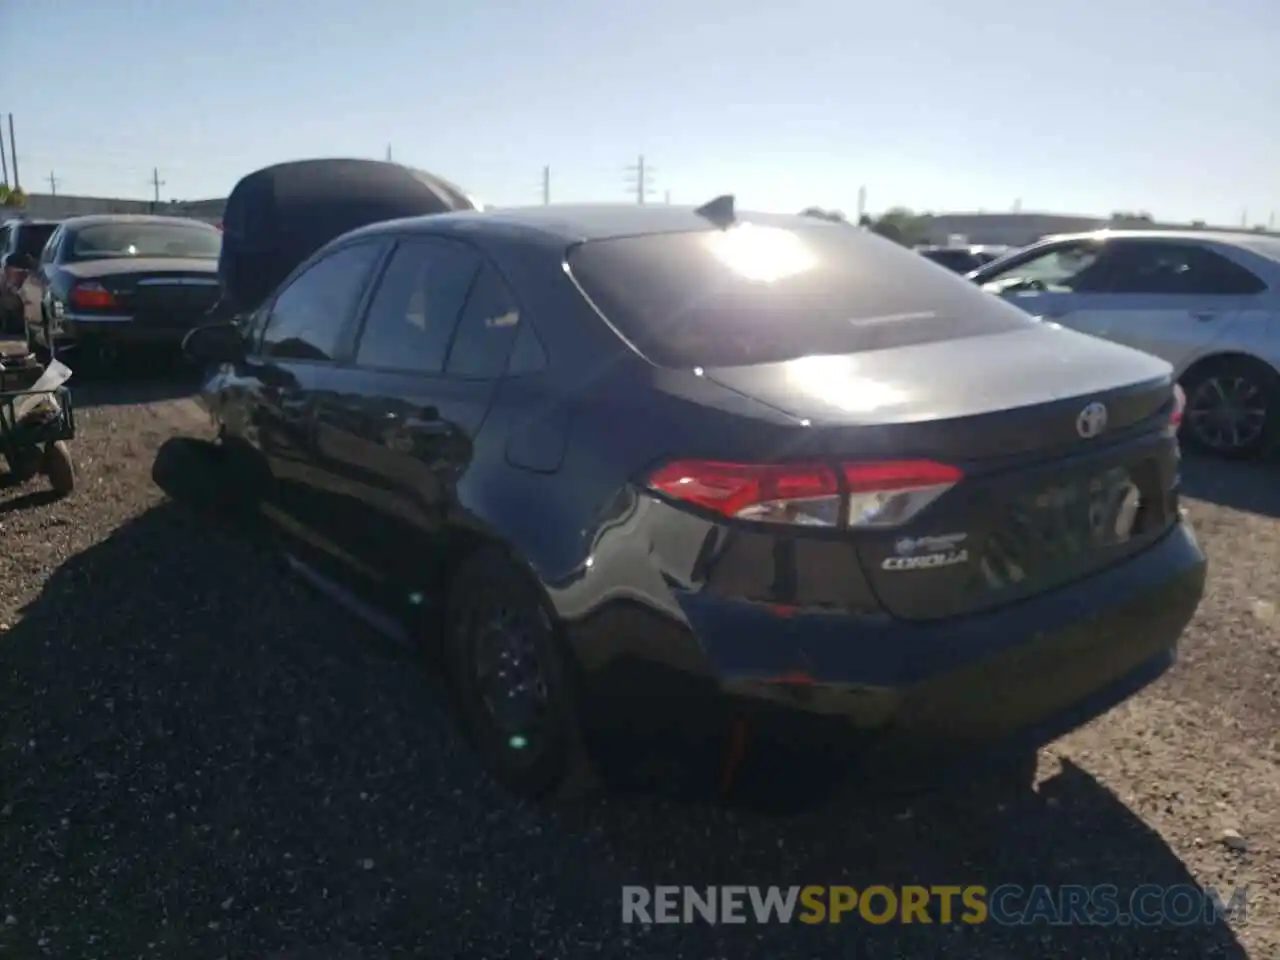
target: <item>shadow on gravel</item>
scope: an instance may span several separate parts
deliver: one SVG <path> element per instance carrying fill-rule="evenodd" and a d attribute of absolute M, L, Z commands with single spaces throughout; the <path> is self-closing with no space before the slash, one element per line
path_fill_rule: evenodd
<path fill-rule="evenodd" d="M 386 958 L 479 956 L 643 958 L 980 957 L 1244 957 L 1227 925 L 1073 927 L 921 924 L 876 926 L 851 916 L 841 925 L 623 926 L 620 888 L 626 884 L 957 884 L 1117 884 L 1123 909 L 1134 886 L 1190 884 L 1192 879 L 1164 842 L 1086 771 L 1071 768 L 1003 811 L 981 796 L 937 794 L 892 804 L 841 797 L 788 819 L 661 798 L 614 795 L 546 810 L 518 803 L 494 788 L 455 736 L 438 690 L 412 664 L 290 578 L 259 548 L 172 504 L 165 503 L 59 567 L 19 621 L 0 638 L 0 953 L 22 956 Z"/>
<path fill-rule="evenodd" d="M 1183 494 L 1188 497 L 1213 503 L 1230 508 L 1280 519 L 1280 456 L 1273 455 L 1255 462 L 1233 462 L 1186 454 L 1182 467 Z"/>

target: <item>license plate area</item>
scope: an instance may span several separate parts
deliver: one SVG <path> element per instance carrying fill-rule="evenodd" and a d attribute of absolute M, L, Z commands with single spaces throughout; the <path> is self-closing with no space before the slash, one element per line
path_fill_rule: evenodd
<path fill-rule="evenodd" d="M 1105 563 L 1135 547 L 1162 528 L 1164 494 L 1159 488 L 1159 472 L 1154 463 L 1145 461 L 1130 465 L 1114 465 L 1050 484 L 1010 501 L 993 529 L 980 563 L 988 586 L 999 589 L 1053 581 Z"/>

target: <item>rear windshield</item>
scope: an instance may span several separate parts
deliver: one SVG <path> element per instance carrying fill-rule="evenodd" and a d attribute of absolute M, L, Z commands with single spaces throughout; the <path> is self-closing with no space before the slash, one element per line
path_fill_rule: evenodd
<path fill-rule="evenodd" d="M 182 222 L 166 223 L 121 221 L 84 227 L 74 234 L 70 247 L 70 260 L 84 260 L 141 257 L 217 259 L 221 248 L 222 233 L 210 225 Z"/>
<path fill-rule="evenodd" d="M 1280 261 L 1280 238 L 1259 237 L 1261 238 L 1250 238 L 1242 244 L 1248 248 L 1263 256 L 1276 261 Z"/>
<path fill-rule="evenodd" d="M 569 253 L 569 266 L 577 282 L 616 331 L 655 364 L 667 367 L 732 366 L 779 362 L 812 355 L 837 355 L 1005 332 L 1035 323 L 1028 315 L 990 295 L 958 275 L 940 271 L 911 250 L 844 224 L 816 224 L 783 228 L 745 223 L 723 231 L 646 235 L 584 242 Z"/>
<path fill-rule="evenodd" d="M 56 224 L 28 224 L 15 227 L 17 234 L 16 252 L 34 257 L 39 256 L 48 240 L 56 228 Z"/>

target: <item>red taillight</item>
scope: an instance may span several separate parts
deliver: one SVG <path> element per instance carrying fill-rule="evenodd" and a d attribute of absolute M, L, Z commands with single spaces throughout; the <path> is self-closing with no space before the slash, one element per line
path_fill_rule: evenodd
<path fill-rule="evenodd" d="M 1186 397 L 1183 388 L 1179 385 L 1175 383 L 1173 393 L 1174 397 L 1173 408 L 1171 414 L 1170 423 L 1175 429 L 1181 426 L 1186 406 Z"/>
<path fill-rule="evenodd" d="M 75 309 L 89 309 L 93 310 L 110 309 L 116 307 L 118 303 L 114 295 L 98 283 L 88 282 L 78 284 L 71 289 L 69 296 L 69 302 Z"/>
<path fill-rule="evenodd" d="M 840 477 L 832 467 L 820 463 L 748 464 L 707 461 L 680 461 L 667 464 L 649 477 L 650 488 L 673 499 L 737 519 L 833 527 L 840 522 L 842 498 L 847 499 L 849 526 L 892 526 L 908 520 L 961 479 L 963 475 L 956 467 L 927 461 L 891 461 L 843 464 Z"/>
<path fill-rule="evenodd" d="M 764 465 L 731 463 L 712 461 L 679 461 L 668 464 L 649 477 L 650 488 L 673 498 L 729 517 L 802 523 L 800 510 L 807 507 L 822 516 L 829 515 L 831 525 L 835 522 L 839 506 L 839 486 L 834 470 L 823 464 L 782 464 Z"/>

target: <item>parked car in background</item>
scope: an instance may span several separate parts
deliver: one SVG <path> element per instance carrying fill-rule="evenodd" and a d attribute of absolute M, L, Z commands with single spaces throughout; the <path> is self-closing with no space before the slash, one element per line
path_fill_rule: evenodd
<path fill-rule="evenodd" d="M 349 231 L 306 257 L 247 319 L 194 330 L 186 349 L 210 365 L 202 395 L 219 428 L 211 488 L 275 522 L 317 584 L 386 614 L 444 665 L 468 732 L 495 774 L 513 788 L 540 795 L 564 783 L 593 745 L 647 740 L 675 751 L 709 744 L 712 770 L 779 734 L 792 757 L 845 745 L 866 765 L 957 763 L 997 750 L 1026 775 L 1041 744 L 1105 711 L 1164 672 L 1204 589 L 1205 560 L 1177 507 L 1179 392 L 1166 361 L 1035 320 L 877 235 L 806 217 L 739 214 L 724 196 L 705 206 L 560 206 L 397 219 Z"/>
<path fill-rule="evenodd" d="M 196 220 L 163 216 L 99 215 L 68 219 L 57 226 L 36 258 L 24 253 L 21 267 L 28 271 L 21 290 L 28 346 L 39 355 L 47 356 L 51 349 L 74 352 L 80 361 L 109 367 L 122 351 L 155 348 L 176 354 L 187 331 L 211 318 L 221 298 L 216 268 L 223 234 L 213 225 Z"/>
<path fill-rule="evenodd" d="M 1173 365 L 1188 399 L 1182 434 L 1190 444 L 1226 457 L 1253 457 L 1274 445 L 1280 436 L 1280 239 L 1250 234 L 1161 231 L 1106 232 L 1052 237 L 974 271 L 969 278 L 1039 318 L 1158 355 Z"/>
<path fill-rule="evenodd" d="M 982 266 L 988 261 L 967 246 L 923 246 L 915 248 L 916 252 L 927 259 L 957 273 L 966 274 Z"/>
<path fill-rule="evenodd" d="M 23 305 L 20 291 L 28 270 L 20 265 L 26 258 L 38 258 L 40 252 L 57 225 L 57 221 L 49 220 L 13 219 L 0 224 L 0 334 L 21 334 L 23 330 Z"/>

